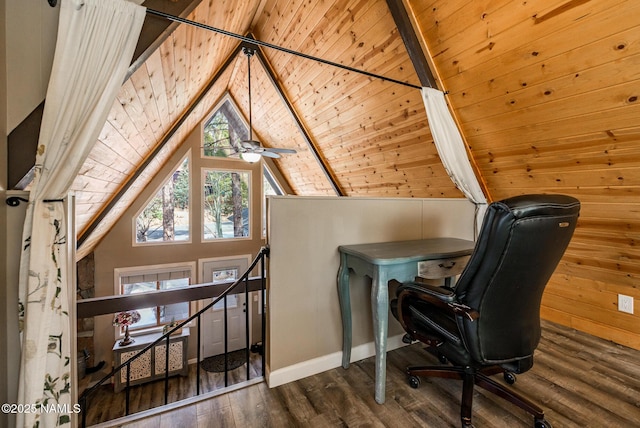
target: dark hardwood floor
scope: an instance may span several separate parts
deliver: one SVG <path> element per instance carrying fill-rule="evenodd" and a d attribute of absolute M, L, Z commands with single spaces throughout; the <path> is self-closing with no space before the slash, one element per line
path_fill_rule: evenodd
<path fill-rule="evenodd" d="M 140 420 L 112 425 L 130 428 L 162 427 L 378 427 L 459 427 L 461 381 L 441 379 L 423 379 L 419 389 L 408 387 L 404 373 L 406 365 L 437 364 L 437 359 L 424 351 L 420 343 L 388 352 L 386 403 L 381 406 L 374 401 L 374 358 L 369 358 L 355 363 L 347 370 L 339 368 L 271 389 L 261 383 Z M 551 323 L 543 322 L 543 340 L 536 353 L 534 368 L 519 376 L 513 388 L 523 393 L 542 407 L 549 422 L 555 427 L 640 427 L 640 351 L 630 349 Z M 477 387 L 473 405 L 473 422 L 476 427 L 533 427 L 533 418 L 514 406 Z M 496 379 L 502 383 L 502 377 L 497 374 Z"/>
<path fill-rule="evenodd" d="M 108 422 L 125 416 L 125 405 L 126 395 L 125 390 L 115 393 L 112 384 L 106 384 L 99 387 L 90 397 L 87 415 L 87 426 L 95 425 Z M 164 379 L 130 387 L 129 415 L 160 407 L 164 404 Z M 223 391 L 227 387 L 237 385 L 247 381 L 247 369 L 245 363 L 239 368 L 229 371 L 226 383 L 224 373 L 208 372 L 202 369 L 200 371 L 200 394 Z M 197 397 L 196 382 L 195 383 L 197 368 L 195 364 L 190 364 L 188 376 L 174 376 L 169 378 L 169 384 L 167 400 L 169 404 L 192 398 Z M 250 353 L 251 364 L 250 368 L 249 379 L 262 378 L 262 359 L 259 354 Z"/>

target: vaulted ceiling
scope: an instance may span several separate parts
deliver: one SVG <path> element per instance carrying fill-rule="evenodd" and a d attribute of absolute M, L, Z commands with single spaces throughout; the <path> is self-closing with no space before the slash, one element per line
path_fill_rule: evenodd
<path fill-rule="evenodd" d="M 297 195 L 357 195 L 411 197 L 462 197 L 451 182 L 440 162 L 429 132 L 420 90 L 266 47 L 252 62 L 252 112 L 254 133 L 264 145 L 294 148 L 299 153 L 282 157 L 275 163 Z M 248 118 L 247 60 L 240 50 L 241 40 L 187 24 L 180 24 L 140 66 L 123 85 L 99 139 L 75 183 L 81 256 L 89 252 L 188 134 L 196 128 L 227 91 Z M 229 1 L 201 1 L 186 18 L 192 21 L 240 35 L 251 34 L 255 39 L 308 55 L 418 86 L 419 80 L 386 1 Z"/>
<path fill-rule="evenodd" d="M 640 238 L 640 2 L 619 0 L 552 0 L 546 1 L 464 0 L 202 0 L 185 18 L 237 34 L 251 34 L 258 40 L 415 85 L 422 84 L 413 62 L 416 46 L 407 48 L 387 3 L 400 4 L 407 12 L 420 50 L 430 64 L 439 88 L 448 91 L 447 99 L 468 146 L 471 159 L 490 200 L 525 193 L 567 193 L 579 198 L 583 204 L 578 230 L 544 297 L 544 317 L 640 349 L 640 319 L 616 311 L 617 293 L 640 297 L 640 251 L 636 245 Z M 295 194 L 403 197 L 462 197 L 443 169 L 433 143 L 419 90 L 268 48 L 261 48 L 263 61 L 252 62 L 253 122 L 256 136 L 267 146 L 294 147 L 299 151 L 275 162 Z M 190 132 L 197 128 L 216 103 L 227 91 L 247 118 L 246 61 L 237 39 L 180 23 L 125 81 L 98 141 L 75 183 L 81 256 L 89 252 Z"/>

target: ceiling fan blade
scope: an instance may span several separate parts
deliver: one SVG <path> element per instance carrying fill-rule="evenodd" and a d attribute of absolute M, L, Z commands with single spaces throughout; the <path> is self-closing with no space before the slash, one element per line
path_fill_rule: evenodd
<path fill-rule="evenodd" d="M 297 153 L 297 151 L 293 149 L 283 148 L 275 148 L 267 147 L 263 150 L 272 152 L 277 153 L 293 154 Z"/>
<path fill-rule="evenodd" d="M 255 152 L 265 157 L 274 158 L 278 158 L 282 157 L 278 154 L 271 151 L 269 151 L 265 149 L 265 150 Z"/>
<path fill-rule="evenodd" d="M 240 143 L 242 147 L 251 150 L 256 150 L 256 149 L 261 147 L 260 143 L 258 141 L 252 140 L 242 140 Z"/>

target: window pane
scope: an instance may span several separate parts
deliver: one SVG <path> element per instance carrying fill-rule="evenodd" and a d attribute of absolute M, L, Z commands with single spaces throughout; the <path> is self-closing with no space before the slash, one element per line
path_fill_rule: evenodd
<path fill-rule="evenodd" d="M 161 306 L 159 309 L 160 311 L 160 323 L 163 324 L 175 321 L 182 321 L 187 319 L 190 315 L 190 308 L 188 302 L 182 302 L 184 303 L 179 303 Z M 189 278 L 181 278 L 179 279 L 173 279 L 160 281 L 159 286 L 160 290 L 166 290 L 187 287 L 190 282 Z"/>
<path fill-rule="evenodd" d="M 236 109 L 232 102 L 226 100 L 216 111 L 205 125 L 203 139 L 204 143 L 203 154 L 206 157 L 228 157 L 237 153 L 242 140 L 248 139 L 248 129 L 238 114 Z"/>
<path fill-rule="evenodd" d="M 138 282 L 130 284 L 123 284 L 123 290 L 122 294 L 128 295 L 131 294 L 137 294 L 146 292 L 151 291 L 155 291 L 157 288 L 157 284 L 154 280 L 150 282 Z"/>
<path fill-rule="evenodd" d="M 191 282 L 192 269 L 187 266 L 179 266 L 172 268 L 160 266 L 156 268 L 142 269 L 135 268 L 119 274 L 120 282 L 120 294 L 125 295 L 142 294 L 152 292 L 188 287 Z M 189 318 L 191 305 L 188 301 L 156 307 L 137 309 L 141 316 L 140 321 L 130 327 L 130 331 L 140 330 L 162 326 L 173 321 L 180 322 Z M 124 333 L 124 328 L 120 328 L 121 333 Z"/>
<path fill-rule="evenodd" d="M 189 159 L 185 158 L 181 165 L 177 168 L 158 192 L 136 218 L 136 243 L 152 242 L 185 241 L 189 240 Z"/>
<path fill-rule="evenodd" d="M 236 280 L 238 277 L 238 268 L 232 268 L 229 269 L 216 270 L 212 272 L 212 283 L 218 283 L 230 280 Z"/>
<path fill-rule="evenodd" d="M 160 287 L 158 287 L 162 290 L 174 289 L 189 286 L 190 282 L 189 278 L 182 278 L 180 279 L 176 279 L 166 280 L 160 281 Z"/>
<path fill-rule="evenodd" d="M 179 241 L 189 240 L 189 171 L 188 158 L 185 158 L 181 165 L 176 169 L 163 186 L 136 218 L 136 225 L 135 238 L 137 243 L 149 243 Z"/>
<path fill-rule="evenodd" d="M 162 306 L 160 308 L 160 323 L 162 324 L 169 323 L 175 321 L 183 321 L 190 317 L 189 309 L 189 305 L 187 301 L 182 303 L 179 303 Z"/>
<path fill-rule="evenodd" d="M 144 309 L 138 309 L 139 314 L 140 312 L 141 317 L 140 321 L 130 327 L 130 330 L 134 330 L 149 327 L 153 327 L 157 326 L 156 308 L 146 308 Z"/>
<path fill-rule="evenodd" d="M 226 297 L 227 303 L 227 310 L 234 309 L 238 306 L 238 302 L 237 295 L 231 294 Z M 224 310 L 225 299 L 223 298 L 212 306 L 212 310 L 215 311 Z"/>
<path fill-rule="evenodd" d="M 243 237 L 249 236 L 249 197 L 250 171 L 216 171 L 206 170 L 204 174 L 203 210 L 204 228 L 203 238 L 206 240 Z"/>

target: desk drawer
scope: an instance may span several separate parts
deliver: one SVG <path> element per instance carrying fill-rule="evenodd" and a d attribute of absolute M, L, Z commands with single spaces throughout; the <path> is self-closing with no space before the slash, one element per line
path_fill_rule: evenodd
<path fill-rule="evenodd" d="M 451 277 L 458 275 L 462 272 L 471 256 L 462 256 L 458 257 L 445 259 L 433 260 L 418 262 L 418 276 L 424 278 L 431 279 L 435 279 Z"/>

